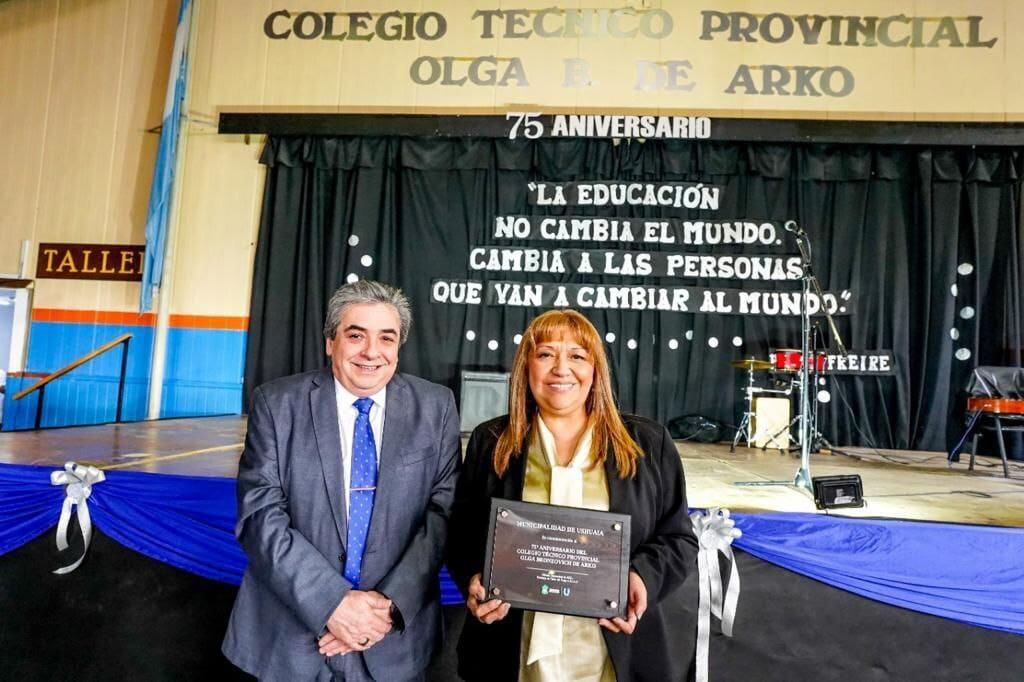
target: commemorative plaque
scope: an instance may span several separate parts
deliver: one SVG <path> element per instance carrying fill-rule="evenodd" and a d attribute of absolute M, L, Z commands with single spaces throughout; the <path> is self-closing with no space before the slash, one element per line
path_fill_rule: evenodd
<path fill-rule="evenodd" d="M 499 599 L 521 609 L 597 618 L 612 618 L 626 614 L 630 526 L 630 517 L 626 515 L 579 508 L 521 502 L 495 498 L 491 502 L 490 521 L 482 581 L 489 599 Z"/>

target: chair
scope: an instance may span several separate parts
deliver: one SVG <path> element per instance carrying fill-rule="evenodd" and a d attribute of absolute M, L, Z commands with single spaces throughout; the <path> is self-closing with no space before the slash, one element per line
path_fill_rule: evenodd
<path fill-rule="evenodd" d="M 966 430 L 948 456 L 948 463 L 959 462 L 959 454 L 967 438 L 973 435 L 970 460 L 968 470 L 973 471 L 978 447 L 979 437 L 983 428 L 995 431 L 1005 477 L 1009 478 L 1009 472 L 1004 434 L 1008 431 L 1024 432 L 1024 368 L 980 366 L 973 371 L 967 387 L 968 396 L 967 405 L 968 422 Z"/>

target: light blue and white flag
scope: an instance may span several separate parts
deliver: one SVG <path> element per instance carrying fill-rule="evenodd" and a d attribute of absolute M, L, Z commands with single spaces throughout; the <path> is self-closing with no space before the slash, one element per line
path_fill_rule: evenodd
<path fill-rule="evenodd" d="M 145 260 L 140 298 L 140 313 L 151 309 L 153 287 L 161 285 L 166 241 L 183 105 L 186 91 L 188 50 L 191 0 L 181 0 L 178 15 L 174 47 L 163 115 L 161 134 L 155 165 L 145 228 L 146 238 Z"/>

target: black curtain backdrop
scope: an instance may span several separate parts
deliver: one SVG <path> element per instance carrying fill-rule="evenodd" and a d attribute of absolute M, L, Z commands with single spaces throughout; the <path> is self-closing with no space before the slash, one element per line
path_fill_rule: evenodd
<path fill-rule="evenodd" d="M 833 443 L 941 451 L 963 429 L 961 390 L 976 364 L 1020 366 L 1022 342 L 1021 266 L 1024 261 L 1021 206 L 1022 150 L 662 141 L 461 139 L 376 137 L 270 137 L 262 155 L 267 174 L 253 285 L 246 369 L 246 393 L 264 381 L 324 365 L 322 322 L 329 294 L 351 275 L 382 280 L 403 287 L 415 306 L 412 338 L 401 352 L 401 369 L 458 389 L 459 370 L 508 371 L 516 348 L 513 340 L 539 309 L 432 303 L 431 284 L 434 279 L 706 286 L 748 289 L 799 290 L 799 282 L 739 282 L 735 280 L 660 280 L 611 276 L 477 272 L 469 269 L 469 249 L 484 245 L 654 250 L 644 245 L 519 242 L 493 239 L 495 215 L 538 214 L 798 221 L 812 240 L 817 275 L 826 290 L 854 292 L 849 315 L 836 318 L 849 349 L 892 349 L 897 372 L 891 377 L 845 376 L 828 379 L 833 401 L 822 406 L 821 430 Z M 769 347 L 800 347 L 799 318 L 585 309 L 601 333 L 616 334 L 607 346 L 622 409 L 664 421 L 694 412 L 735 424 L 742 412 L 741 376 L 728 362 L 747 356 L 767 357 Z M 713 212 L 647 208 L 530 207 L 527 184 L 531 181 L 622 180 L 702 182 L 722 186 L 720 210 Z M 765 246 L 671 247 L 662 250 L 714 253 L 766 254 Z"/>

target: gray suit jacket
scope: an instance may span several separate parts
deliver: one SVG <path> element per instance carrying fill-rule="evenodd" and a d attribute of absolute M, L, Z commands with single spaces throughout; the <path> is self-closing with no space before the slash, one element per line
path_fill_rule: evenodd
<path fill-rule="evenodd" d="M 235 532 L 250 561 L 233 608 L 222 651 L 235 665 L 259 678 L 273 680 L 329 680 L 332 675 L 324 657 L 317 652 L 317 639 L 334 609 L 352 587 L 342 575 L 347 534 L 340 439 L 333 377 L 330 368 L 271 381 L 254 391 L 245 444 L 238 472 L 238 521 Z M 423 675 L 441 634 L 438 579 L 460 458 L 459 422 L 451 390 L 409 375 L 396 374 L 388 385 L 376 497 L 361 571 L 365 589 L 376 589 L 390 598 L 401 612 L 405 630 L 393 631 L 364 654 L 366 665 L 376 680 L 403 680 Z"/>

